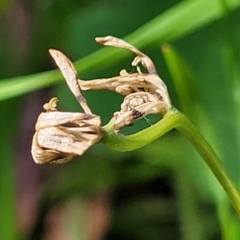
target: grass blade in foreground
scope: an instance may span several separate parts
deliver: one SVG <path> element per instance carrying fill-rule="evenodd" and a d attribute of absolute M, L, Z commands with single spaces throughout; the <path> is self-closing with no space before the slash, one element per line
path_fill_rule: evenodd
<path fill-rule="evenodd" d="M 224 14 L 218 0 L 199 0 L 197 1 L 183 1 L 144 25 L 131 34 L 125 37 L 126 40 L 139 48 L 143 48 L 150 45 L 163 41 L 167 41 L 179 38 L 202 27 L 215 20 L 221 18 Z M 58 83 L 62 78 L 57 71 L 50 71 L 41 73 L 7 79 L 2 79 L 0 82 L 0 101 L 23 94 Z M 95 52 L 80 60 L 76 61 L 76 70 L 82 72 L 91 70 L 93 68 L 97 69 L 104 64 L 109 67 L 123 59 L 131 53 L 126 51 L 119 54 L 119 49 L 109 49 L 105 48 Z M 233 10 L 240 6 L 240 0 L 229 0 L 229 9 Z"/>

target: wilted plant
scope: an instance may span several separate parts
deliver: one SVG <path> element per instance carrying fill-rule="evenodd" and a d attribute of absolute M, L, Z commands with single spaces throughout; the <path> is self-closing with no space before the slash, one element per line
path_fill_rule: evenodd
<path fill-rule="evenodd" d="M 151 59 L 133 46 L 120 39 L 110 36 L 95 39 L 104 45 L 127 49 L 133 52 L 137 55 L 131 64 L 136 67 L 137 73 L 128 73 L 124 70 L 121 71 L 119 76 L 105 79 L 97 79 L 89 81 L 85 81 L 78 79 L 76 71 L 71 61 L 62 53 L 56 50 L 50 50 L 50 53 L 61 71 L 70 89 L 84 110 L 84 113 L 61 112 L 56 109 L 57 98 L 50 99 L 50 102 L 44 105 L 45 112 L 40 114 L 36 126 L 36 132 L 33 138 L 32 151 L 33 158 L 36 163 L 65 163 L 71 160 L 75 155 L 81 155 L 90 147 L 96 143 L 101 142 L 113 149 L 120 151 L 130 151 L 144 146 L 171 130 L 175 128 L 188 138 L 213 172 L 225 190 L 237 212 L 240 214 L 240 196 L 234 185 L 226 173 L 221 165 L 218 157 L 212 148 L 200 134 L 193 124 L 180 112 L 172 106 L 167 89 L 165 84 L 158 75 L 155 67 Z M 82 93 L 82 90 L 98 90 L 103 89 L 111 90 L 126 96 L 121 104 L 120 111 L 114 113 L 113 117 L 106 126 L 101 126 L 100 117 L 92 113 Z M 125 127 L 133 124 L 139 119 L 149 114 L 161 114 L 162 118 L 159 122 L 137 133 L 127 136 L 118 133 L 118 131 Z M 147 73 L 141 73 L 139 63 L 146 69 Z"/>
<path fill-rule="evenodd" d="M 88 90 L 108 89 L 127 96 L 125 98 L 121 106 L 121 110 L 114 113 L 113 119 L 108 126 L 113 126 L 113 131 L 118 131 L 126 126 L 134 124 L 135 121 L 151 113 L 163 114 L 171 108 L 171 104 L 166 86 L 162 80 L 158 76 L 154 65 L 150 58 L 129 44 L 117 38 L 108 36 L 104 38 L 96 38 L 97 41 L 107 45 L 125 48 L 130 50 L 138 55 L 131 64 L 137 67 L 138 73 L 129 74 L 124 70 L 121 71 L 119 76 L 113 78 L 88 81 L 83 81 L 78 79 L 77 73 L 72 63 L 64 54 L 59 51 L 51 49 L 49 51 L 51 55 L 60 69 L 70 89 L 80 104 L 85 113 L 79 113 L 61 112 L 57 110 L 57 98 L 50 99 L 50 102 L 44 105 L 45 112 L 40 114 L 36 126 L 36 132 L 33 139 L 32 150 L 33 157 L 36 163 L 45 163 L 49 162 L 56 163 L 65 163 L 71 160 L 75 155 L 81 155 L 93 144 L 100 141 L 103 137 L 104 127 L 99 126 L 101 123 L 100 118 L 92 113 L 82 93 L 81 89 Z M 140 63 L 145 67 L 148 73 L 142 73 L 138 65 Z"/>

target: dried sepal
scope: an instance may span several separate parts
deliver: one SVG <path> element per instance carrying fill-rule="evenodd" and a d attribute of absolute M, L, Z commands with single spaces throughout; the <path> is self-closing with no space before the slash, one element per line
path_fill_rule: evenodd
<path fill-rule="evenodd" d="M 50 162 L 57 163 L 65 163 L 71 160 L 74 156 L 83 154 L 90 147 L 101 140 L 102 136 L 101 122 L 100 117 L 93 114 L 84 113 L 80 113 L 64 112 L 57 111 L 56 106 L 53 111 L 50 110 L 53 103 L 56 104 L 55 100 L 51 99 L 49 103 L 43 106 L 50 106 L 47 112 L 41 113 L 37 121 L 36 126 L 36 132 L 33 138 L 32 147 L 32 155 L 35 162 L 41 164 Z"/>
<path fill-rule="evenodd" d="M 82 107 L 86 113 L 92 113 L 88 105 L 87 104 L 86 100 L 83 95 L 78 80 L 77 72 L 72 62 L 61 52 L 57 50 L 51 49 L 50 48 L 49 52 L 55 61 L 57 65 L 61 71 L 70 89 Z"/>

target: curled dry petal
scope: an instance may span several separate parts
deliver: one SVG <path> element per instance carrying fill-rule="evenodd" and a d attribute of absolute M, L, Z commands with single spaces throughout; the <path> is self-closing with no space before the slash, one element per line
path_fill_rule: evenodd
<path fill-rule="evenodd" d="M 61 112 L 57 110 L 57 106 L 58 98 L 52 98 L 49 103 L 44 105 L 45 112 L 40 114 L 36 124 L 36 132 L 33 138 L 32 149 L 32 154 L 35 162 L 40 164 L 49 162 L 58 163 L 64 163 L 70 161 L 74 156 L 82 154 L 92 145 L 100 141 L 103 135 L 100 118 L 92 113 L 82 93 L 82 90 L 92 90 L 107 89 L 121 94 L 126 96 L 121 106 L 121 110 L 115 113 L 112 121 L 110 121 L 110 129 L 117 131 L 126 126 L 134 124 L 134 122 L 148 114 L 155 113 L 164 114 L 167 110 L 171 108 L 171 103 L 166 85 L 158 75 L 155 67 L 151 59 L 146 55 L 133 46 L 120 39 L 110 36 L 96 38 L 96 41 L 105 45 L 128 49 L 137 55 L 131 64 L 137 68 L 137 73 L 128 74 L 125 70 L 121 71 L 119 76 L 102 79 L 97 79 L 90 81 L 83 81 L 78 79 L 77 72 L 72 63 L 64 54 L 59 51 L 51 49 L 49 51 L 51 55 L 60 69 L 70 89 L 82 107 L 85 113 Z M 142 73 L 140 69 L 139 64 L 146 68 L 147 73 Z"/>
<path fill-rule="evenodd" d="M 55 61 L 62 73 L 70 89 L 82 107 L 86 113 L 91 113 L 91 111 L 87 104 L 87 103 L 84 97 L 83 96 L 78 80 L 77 72 L 74 66 L 70 60 L 61 52 L 57 50 L 51 49 L 50 48 L 49 52 Z"/>
<path fill-rule="evenodd" d="M 154 65 L 151 59 L 146 55 L 133 46 L 118 38 L 110 36 L 104 37 L 97 37 L 96 41 L 104 45 L 127 49 L 133 52 L 137 55 L 132 63 L 133 66 L 137 66 L 138 73 L 128 74 L 125 70 L 120 72 L 120 76 L 109 78 L 101 79 L 97 79 L 89 81 L 85 81 L 79 80 L 80 85 L 83 90 L 94 90 L 107 89 L 125 95 L 131 94 L 135 92 L 147 92 L 152 94 L 158 98 L 160 102 L 164 102 L 167 109 L 171 109 L 171 103 L 166 85 L 158 75 Z M 148 73 L 142 73 L 138 67 L 139 62 L 147 69 Z"/>
<path fill-rule="evenodd" d="M 51 162 L 52 163 L 65 163 L 70 161 L 76 154 L 71 154 L 60 152 L 56 150 L 50 149 L 45 149 L 41 146 L 39 145 L 38 140 L 38 133 L 37 131 L 34 135 L 33 139 L 31 152 L 35 163 L 39 164 L 43 164 Z"/>
<path fill-rule="evenodd" d="M 40 146 L 45 149 L 50 149 L 58 151 L 58 152 L 67 153 L 78 155 L 82 155 L 90 146 L 99 141 L 99 131 L 96 126 L 80 127 L 76 127 L 72 128 L 60 126 L 54 127 L 49 127 L 39 130 L 37 134 L 37 139 Z"/>
<path fill-rule="evenodd" d="M 81 125 L 81 127 L 84 123 L 84 121 L 88 121 L 94 124 L 95 124 L 93 116 L 96 116 L 92 114 L 81 113 L 73 112 L 65 112 L 55 111 L 53 112 L 45 112 L 40 114 L 39 116 L 35 127 L 37 131 L 47 127 L 54 126 L 66 125 L 71 126 L 77 126 Z M 97 120 L 96 124 L 98 122 Z"/>
<path fill-rule="evenodd" d="M 126 112 L 136 108 L 136 107 L 140 106 L 144 104 L 150 103 L 159 103 L 159 99 L 155 96 L 147 92 L 136 92 L 138 93 L 133 93 L 125 97 L 123 102 L 121 105 L 121 110 L 122 112 Z M 150 113 L 164 113 L 166 110 L 167 106 L 165 106 L 165 109 L 161 107 L 161 108 L 152 109 L 151 112 L 147 112 Z M 145 111 L 140 111 L 143 112 Z M 157 105 L 156 106 L 157 108 Z"/>
<path fill-rule="evenodd" d="M 151 113 L 153 108 L 155 108 L 157 104 L 155 103 L 150 103 L 146 104 L 143 104 L 125 112 L 119 111 L 121 112 L 116 112 L 114 115 L 115 120 L 114 125 L 114 130 L 118 131 L 119 130 L 127 126 L 131 126 L 132 125 L 138 120 L 142 118 Z"/>
<path fill-rule="evenodd" d="M 171 108 L 171 103 L 166 85 L 164 83 L 159 77 L 159 76 L 154 74 L 134 73 L 135 74 L 122 75 L 111 78 L 105 79 L 100 79 L 88 81 L 84 81 L 80 80 L 79 81 L 83 90 L 94 90 L 107 89 L 112 91 L 116 91 L 118 93 L 123 95 L 127 95 L 136 92 L 148 92 L 158 97 L 160 101 L 164 101 L 166 104 L 168 109 Z"/>
<path fill-rule="evenodd" d="M 149 93 L 145 92 L 141 92 L 137 93 L 134 93 L 130 94 L 124 98 L 124 100 L 121 106 L 121 110 L 120 111 L 115 113 L 114 116 L 115 120 L 114 125 L 114 130 L 119 130 L 127 126 L 133 125 L 136 121 L 144 117 L 149 114 L 163 114 L 167 111 L 168 107 L 164 102 L 159 101 L 159 99 L 155 96 Z"/>
<path fill-rule="evenodd" d="M 106 46 L 110 46 L 127 49 L 131 51 L 137 55 L 137 56 L 132 63 L 133 66 L 137 66 L 140 62 L 146 68 L 149 74 L 156 74 L 157 72 L 155 67 L 151 59 L 146 55 L 140 51 L 135 47 L 126 42 L 121 39 L 111 36 L 108 36 L 104 37 L 99 37 L 95 38 L 96 41 Z"/>
<path fill-rule="evenodd" d="M 53 111 L 57 111 L 57 104 L 59 100 L 55 97 L 51 99 L 48 103 L 44 104 L 43 108 L 48 112 Z"/>

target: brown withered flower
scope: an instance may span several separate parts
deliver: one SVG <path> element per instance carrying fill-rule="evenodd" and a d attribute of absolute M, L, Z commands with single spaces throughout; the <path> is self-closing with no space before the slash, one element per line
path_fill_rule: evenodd
<path fill-rule="evenodd" d="M 133 46 L 120 39 L 110 36 L 105 37 L 97 37 L 96 41 L 104 45 L 123 48 L 127 49 L 133 52 L 137 55 L 133 61 L 132 65 L 137 67 L 137 73 L 129 73 L 125 70 L 121 71 L 119 76 L 113 77 L 111 78 L 97 79 L 89 81 L 85 81 L 79 80 L 82 90 L 92 90 L 107 89 L 119 93 L 123 95 L 128 95 L 135 92 L 148 92 L 157 97 L 161 101 L 165 103 L 167 109 L 171 108 L 171 103 L 166 85 L 158 75 L 155 66 L 150 58 L 146 55 L 137 49 Z M 148 73 L 142 73 L 139 66 L 139 62 L 146 69 Z"/>
<path fill-rule="evenodd" d="M 70 89 L 80 104 L 85 113 L 62 112 L 57 110 L 57 98 L 52 98 L 50 102 L 44 105 L 45 112 L 41 113 L 37 121 L 36 128 L 36 132 L 33 138 L 32 153 L 34 159 L 36 163 L 45 163 L 49 162 L 58 163 L 64 163 L 70 161 L 75 155 L 81 155 L 90 147 L 101 140 L 106 129 L 116 132 L 127 126 L 134 124 L 139 119 L 149 114 L 165 114 L 171 107 L 171 103 L 166 85 L 158 75 L 155 67 L 151 59 L 133 46 L 120 39 L 110 36 L 105 37 L 99 37 L 95 40 L 104 45 L 127 49 L 133 52 L 137 55 L 131 64 L 136 67 L 137 73 L 128 73 L 124 70 L 120 71 L 120 75 L 115 77 L 102 79 L 96 79 L 89 81 L 84 81 L 78 78 L 77 73 L 71 61 L 61 52 L 53 49 L 49 50 L 51 55 L 60 69 Z M 115 112 L 108 125 L 102 128 L 100 117 L 92 113 L 82 93 L 82 90 L 98 90 L 100 89 L 107 89 L 125 95 L 120 111 Z M 142 73 L 140 69 L 140 64 L 145 68 L 147 73 Z"/>
<path fill-rule="evenodd" d="M 96 38 L 96 41 L 104 45 L 127 49 L 133 52 L 137 55 L 132 62 L 132 66 L 136 66 L 137 73 L 129 73 L 125 70 L 120 71 L 120 75 L 115 77 L 102 79 L 97 79 L 89 81 L 83 81 L 79 79 L 79 82 L 83 90 L 92 90 L 107 89 L 121 94 L 126 96 L 119 112 L 114 113 L 115 125 L 114 130 L 120 130 L 120 129 L 133 124 L 137 120 L 149 114 L 163 114 L 171 108 L 171 103 L 166 85 L 165 84 L 158 75 L 155 67 L 151 59 L 146 55 L 133 46 L 120 39 L 110 36 L 105 37 L 100 37 Z M 147 73 L 142 73 L 138 64 L 141 64 L 146 69 Z"/>
<path fill-rule="evenodd" d="M 114 115 L 114 130 L 118 131 L 119 130 L 127 126 L 133 125 L 136 121 L 148 115 L 149 114 L 157 114 L 161 113 L 163 114 L 166 110 L 166 104 L 163 102 L 159 101 L 157 97 L 147 92 L 137 92 L 128 95 L 125 97 L 123 102 L 121 105 L 121 109 L 119 112 L 115 112 Z"/>
<path fill-rule="evenodd" d="M 78 81 L 77 73 L 70 60 L 60 52 L 56 50 L 50 50 L 50 52 L 63 74 L 69 87 L 84 110 L 84 113 L 62 112 L 57 110 L 57 105 L 58 99 L 56 98 L 51 99 L 50 102 L 44 105 L 45 112 L 41 113 L 39 116 L 35 127 L 36 131 L 33 138 L 32 147 L 32 155 L 35 162 L 40 164 L 49 163 L 65 163 L 71 160 L 75 155 L 81 155 L 90 147 L 101 140 L 102 136 L 101 120 L 99 116 L 93 114 L 88 106 L 86 101 L 82 94 Z"/>

